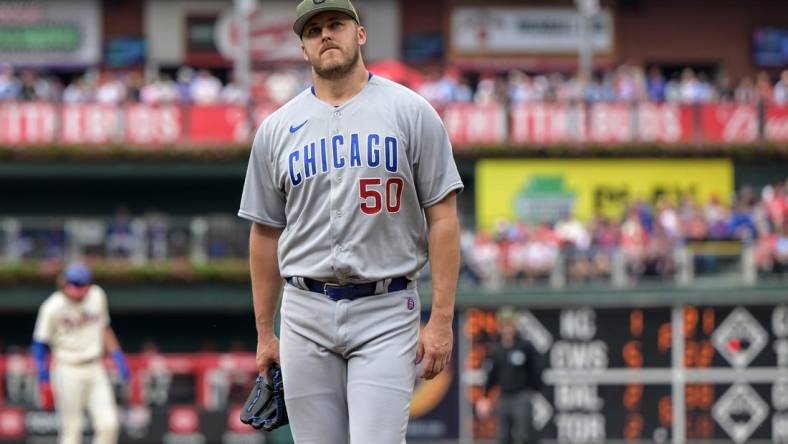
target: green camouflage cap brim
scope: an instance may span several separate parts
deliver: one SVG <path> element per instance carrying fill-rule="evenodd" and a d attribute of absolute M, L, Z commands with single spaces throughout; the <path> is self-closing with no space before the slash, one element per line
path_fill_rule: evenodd
<path fill-rule="evenodd" d="M 302 0 L 296 10 L 296 19 L 293 26 L 293 31 L 300 37 L 307 22 L 316 15 L 323 12 L 334 11 L 345 13 L 355 20 L 358 24 L 360 21 L 358 15 L 350 0 Z"/>

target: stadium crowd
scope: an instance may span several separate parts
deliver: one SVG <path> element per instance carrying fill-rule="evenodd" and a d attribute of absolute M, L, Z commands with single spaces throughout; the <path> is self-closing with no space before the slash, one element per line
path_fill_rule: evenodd
<path fill-rule="evenodd" d="M 584 222 L 569 213 L 557 220 L 548 220 L 536 223 L 501 221 L 490 231 L 476 230 L 467 225 L 462 232 L 463 279 L 476 285 L 528 285 L 544 281 L 560 266 L 568 282 L 576 283 L 609 281 L 618 263 L 631 283 L 648 277 L 667 278 L 674 276 L 680 266 L 676 253 L 680 248 L 693 243 L 711 248 L 694 252 L 694 268 L 697 273 L 718 274 L 725 271 L 719 256 L 727 256 L 738 264 L 745 247 L 752 247 L 756 268 L 763 274 L 783 274 L 788 268 L 788 181 L 767 186 L 758 191 L 751 187 L 741 188 L 728 206 L 715 196 L 700 204 L 688 195 L 676 204 L 665 198 L 653 204 L 642 201 L 632 202 L 620 218 L 610 218 L 599 215 Z M 78 248 L 80 256 L 129 264 L 195 261 L 245 260 L 247 238 L 244 223 L 228 214 L 187 218 L 170 216 L 156 211 L 135 215 L 121 206 L 115 215 L 108 219 L 92 218 L 57 222 L 50 218 L 38 224 L 23 221 L 15 240 L 5 238 L 0 230 L 0 256 L 9 258 L 7 249 L 13 244 L 20 261 L 58 262 Z M 733 250 L 715 252 L 720 245 L 733 246 Z"/>
<path fill-rule="evenodd" d="M 402 65 L 401 71 L 409 74 L 396 74 L 397 80 L 408 85 L 436 105 L 453 102 L 484 103 L 637 101 L 647 101 L 692 104 L 723 101 L 788 104 L 788 70 L 784 70 L 776 80 L 763 70 L 755 78 L 745 77 L 735 83 L 722 73 L 713 80 L 705 73 L 688 68 L 668 76 L 654 66 L 647 70 L 640 66 L 623 64 L 614 69 L 597 73 L 587 79 L 561 73 L 541 74 L 514 70 L 504 73 L 469 73 L 452 67 L 422 75 L 414 69 Z M 307 70 L 291 69 L 253 73 L 251 92 L 247 95 L 234 80 L 224 83 L 208 70 L 182 67 L 171 76 L 163 71 L 146 80 L 139 71 L 106 71 L 90 70 L 66 84 L 57 76 L 28 70 L 16 71 L 12 66 L 0 66 L 0 100 L 32 101 L 37 100 L 77 103 L 91 102 L 118 104 L 126 102 L 215 104 L 219 103 L 244 104 L 250 101 L 282 104 L 307 87 L 311 81 Z"/>
<path fill-rule="evenodd" d="M 570 215 L 553 222 L 533 224 L 502 221 L 490 232 L 465 231 L 462 238 L 465 276 L 479 283 L 502 282 L 531 282 L 549 275 L 559 260 L 564 261 L 570 282 L 582 282 L 611 276 L 615 254 L 620 254 L 629 277 L 635 280 L 647 275 L 665 277 L 675 273 L 677 266 L 675 253 L 679 247 L 695 241 L 714 245 L 729 241 L 742 246 L 753 245 L 757 270 L 766 273 L 784 273 L 788 264 L 788 183 L 779 183 L 763 187 L 759 195 L 751 186 L 739 190 L 730 206 L 723 205 L 718 198 L 712 197 L 701 205 L 687 195 L 676 205 L 664 198 L 653 205 L 641 201 L 630 204 L 621 219 L 613 220 L 599 215 L 585 223 Z M 706 251 L 695 255 L 695 270 L 715 273 L 717 264 L 715 253 Z"/>

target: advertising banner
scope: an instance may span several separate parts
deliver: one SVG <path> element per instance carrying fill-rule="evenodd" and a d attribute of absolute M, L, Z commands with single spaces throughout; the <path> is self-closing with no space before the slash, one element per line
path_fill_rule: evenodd
<path fill-rule="evenodd" d="M 471 145 L 500 145 L 506 141 L 506 116 L 505 109 L 499 105 L 487 105 L 483 106 L 468 104 L 457 103 L 448 105 L 443 109 L 442 118 L 452 143 L 456 146 L 461 147 Z"/>
<path fill-rule="evenodd" d="M 39 103 L 7 102 L 0 104 L 0 144 L 8 146 L 19 146 L 45 144 L 55 141 L 58 121 L 56 104 L 50 103 Z"/>
<path fill-rule="evenodd" d="M 751 143 L 757 141 L 759 120 L 756 107 L 752 105 L 724 103 L 724 104 L 701 105 L 702 134 L 705 142 L 718 143 Z"/>
<path fill-rule="evenodd" d="M 74 145 L 103 145 L 121 142 L 122 109 L 113 105 L 91 104 L 71 104 L 62 106 L 61 113 L 61 139 L 65 144 Z"/>
<path fill-rule="evenodd" d="M 144 145 L 155 146 L 176 144 L 183 139 L 184 128 L 183 130 L 181 107 L 171 105 L 153 106 L 149 105 L 138 104 L 127 106 L 125 116 L 125 138 L 128 143 L 135 145 Z"/>
<path fill-rule="evenodd" d="M 188 111 L 189 119 L 189 131 L 188 136 L 190 141 L 195 144 L 237 144 L 250 141 L 251 134 L 247 111 L 245 107 L 228 105 L 202 105 L 190 107 Z"/>
<path fill-rule="evenodd" d="M 576 54 L 580 36 L 579 15 L 575 8 L 566 8 L 504 7 L 462 6 L 453 8 L 451 13 L 450 34 L 451 51 L 454 55 L 495 54 L 510 55 L 537 54 Z M 603 10 L 592 19 L 590 40 L 592 47 L 597 53 L 612 53 L 614 44 L 613 17 L 611 11 Z"/>
<path fill-rule="evenodd" d="M 691 107 L 674 105 L 645 103 L 636 105 L 613 103 L 599 103 L 588 106 L 580 105 L 537 103 L 515 104 L 511 111 L 511 121 L 510 140 L 514 145 L 527 144 L 590 143 L 608 145 L 637 142 L 658 143 L 684 143 L 692 141 L 694 127 Z"/>
<path fill-rule="evenodd" d="M 775 142 L 788 142 L 788 106 L 767 106 L 765 116 L 765 137 L 768 141 Z"/>
<path fill-rule="evenodd" d="M 100 4 L 98 0 L 39 0 L 33 1 L 3 2 L 0 7 L 0 59 L 5 64 L 27 66 L 56 66 L 93 65 L 99 62 L 101 54 Z"/>
<path fill-rule="evenodd" d="M 687 194 L 700 203 L 714 195 L 726 204 L 733 189 L 733 167 L 728 159 L 651 159 L 511 160 L 484 159 L 477 164 L 476 177 L 476 195 L 477 223 L 480 228 L 489 230 L 500 220 L 512 221 L 521 220 L 533 223 L 554 221 L 567 214 L 573 214 L 586 221 L 598 213 L 610 218 L 620 218 L 626 206 L 640 200 L 653 203 L 664 197 L 674 202 Z"/>

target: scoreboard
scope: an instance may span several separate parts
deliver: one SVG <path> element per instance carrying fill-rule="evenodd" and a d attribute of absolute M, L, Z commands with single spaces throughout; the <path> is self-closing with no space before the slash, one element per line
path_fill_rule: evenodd
<path fill-rule="evenodd" d="M 689 440 L 736 442 L 788 442 L 788 305 L 718 306 L 683 305 L 674 307 L 620 308 L 573 307 L 561 309 L 520 309 L 518 320 L 519 331 L 542 353 L 545 364 L 544 387 L 534 400 L 534 424 L 543 439 L 567 443 L 584 443 L 620 440 L 631 442 L 682 442 Z M 473 404 L 481 395 L 485 376 L 482 366 L 489 346 L 497 340 L 498 328 L 495 310 L 471 309 L 465 314 L 463 335 L 469 345 L 463 364 L 468 387 L 464 397 Z M 480 418 L 471 412 L 471 435 L 475 440 L 495 437 L 495 418 Z"/>

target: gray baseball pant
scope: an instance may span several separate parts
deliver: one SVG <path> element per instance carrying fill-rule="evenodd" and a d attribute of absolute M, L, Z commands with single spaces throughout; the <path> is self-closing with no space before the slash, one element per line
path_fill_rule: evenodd
<path fill-rule="evenodd" d="M 420 304 L 415 288 L 363 297 L 358 299 L 334 301 L 323 295 L 289 285 L 285 286 L 281 309 L 280 354 L 286 402 L 293 437 L 296 444 L 370 444 L 400 444 L 405 442 L 411 398 L 416 379 L 415 359 L 420 323 Z"/>

